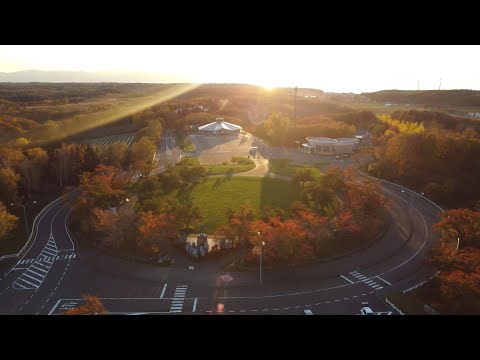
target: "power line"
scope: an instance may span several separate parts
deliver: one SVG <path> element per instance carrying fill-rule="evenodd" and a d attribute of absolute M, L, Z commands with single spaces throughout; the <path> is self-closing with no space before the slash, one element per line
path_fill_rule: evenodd
<path fill-rule="evenodd" d="M 294 113 L 293 126 L 295 129 L 296 119 L 296 111 L 297 95 L 297 89 L 299 88 L 295 87 L 294 104 Z"/>

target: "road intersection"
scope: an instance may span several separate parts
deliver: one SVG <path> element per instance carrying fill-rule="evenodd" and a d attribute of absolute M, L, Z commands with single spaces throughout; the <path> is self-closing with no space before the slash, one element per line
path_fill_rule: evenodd
<path fill-rule="evenodd" d="M 99 296 L 111 314 L 143 314 L 147 313 L 176 314 L 302 314 L 304 309 L 310 309 L 316 314 L 358 314 L 362 302 L 367 301 L 375 311 L 386 313 L 390 310 L 384 301 L 388 294 L 409 288 L 430 277 L 436 271 L 423 262 L 428 250 L 438 241 L 430 229 L 438 217 L 438 209 L 420 196 L 413 196 L 411 226 L 409 218 L 410 195 L 393 185 L 382 183 L 383 194 L 390 199 L 387 209 L 392 219 L 389 229 L 382 239 L 362 251 L 331 261 L 296 268 L 263 272 L 263 286 L 258 285 L 258 274 L 254 272 L 229 272 L 227 278 L 221 268 L 221 260 L 196 263 L 179 254 L 174 265 L 167 267 L 135 262 L 110 256 L 94 248 L 82 248 L 81 257 L 68 229 L 67 222 L 75 192 L 58 199 L 46 207 L 35 224 L 29 248 L 0 279 L 0 314 L 56 314 L 65 309 L 82 303 L 82 294 L 88 293 Z"/>

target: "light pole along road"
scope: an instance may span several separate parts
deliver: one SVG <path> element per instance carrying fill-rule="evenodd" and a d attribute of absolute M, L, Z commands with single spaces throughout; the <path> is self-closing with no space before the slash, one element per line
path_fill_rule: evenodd
<path fill-rule="evenodd" d="M 376 313 L 390 310 L 383 301 L 390 293 L 402 291 L 430 277 L 436 271 L 423 261 L 432 246 L 436 245 L 437 237 L 431 230 L 432 224 L 438 220 L 438 209 L 420 197 L 414 203 L 399 188 L 388 184 L 381 184 L 382 191 L 389 200 L 387 210 L 391 218 L 390 225 L 384 237 L 362 251 L 331 261 L 295 268 L 263 272 L 263 258 L 260 259 L 260 282 L 268 285 L 258 286 L 257 271 L 231 271 L 226 273 L 223 267 L 227 259 L 220 257 L 205 261 L 195 262 L 180 253 L 175 254 L 175 264 L 168 267 L 136 262 L 108 255 L 95 248 L 82 247 L 82 259 L 78 260 L 77 249 L 68 229 L 67 220 L 70 210 L 69 205 L 75 194 L 59 199 L 43 210 L 32 231 L 32 241 L 24 256 L 0 279 L 0 314 L 57 314 L 62 310 L 82 303 L 82 294 L 88 293 L 99 297 L 111 314 L 150 313 L 210 314 L 302 314 L 304 309 L 310 309 L 316 314 L 358 314 L 362 302 L 367 301 Z M 406 211 L 411 209 L 411 215 L 406 216 Z"/>

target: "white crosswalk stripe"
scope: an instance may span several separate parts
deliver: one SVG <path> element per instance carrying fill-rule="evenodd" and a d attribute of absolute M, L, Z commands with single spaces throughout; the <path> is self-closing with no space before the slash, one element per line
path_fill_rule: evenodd
<path fill-rule="evenodd" d="M 36 259 L 22 260 L 21 264 L 31 264 L 13 284 L 12 287 L 19 290 L 30 289 L 38 289 L 41 285 L 52 265 L 54 257 L 57 256 L 57 249 L 54 238 L 51 234 L 47 244 L 45 247 Z"/>
<path fill-rule="evenodd" d="M 170 308 L 170 312 L 173 313 L 181 312 L 183 308 L 184 301 L 187 289 L 187 285 L 180 285 L 175 288 L 174 297 Z"/>
<path fill-rule="evenodd" d="M 380 290 L 384 288 L 382 285 L 374 281 L 375 277 L 370 278 L 364 275 L 357 271 L 353 271 L 348 274 L 361 282 L 362 282 L 375 290 Z M 353 283 L 352 281 L 347 279 L 349 281 Z M 388 282 L 384 281 L 384 282 L 389 284 Z M 340 276 L 343 277 L 343 275 Z"/>

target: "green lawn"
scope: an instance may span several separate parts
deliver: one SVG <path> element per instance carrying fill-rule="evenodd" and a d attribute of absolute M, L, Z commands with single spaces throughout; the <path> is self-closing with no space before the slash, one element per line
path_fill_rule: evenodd
<path fill-rule="evenodd" d="M 230 164 L 225 163 L 225 164 L 208 165 L 204 165 L 208 175 L 213 175 L 230 174 L 243 172 L 251 170 L 255 168 L 255 163 L 251 159 L 240 157 L 232 157 L 232 163 Z"/>
<path fill-rule="evenodd" d="M 245 157 L 232 157 L 231 162 L 222 164 L 208 165 L 201 165 L 205 168 L 207 175 L 218 175 L 238 173 L 247 171 L 251 170 L 255 168 L 255 164 L 252 160 Z M 190 157 L 184 156 L 181 162 L 187 166 L 196 166 L 200 165 L 198 158 L 196 157 Z"/>
<path fill-rule="evenodd" d="M 279 207 L 284 209 L 288 209 L 293 201 L 297 200 L 298 196 L 298 189 L 292 182 L 277 179 L 254 177 L 226 177 L 222 178 L 210 178 L 194 187 L 190 195 L 192 200 L 201 208 L 201 212 L 204 219 L 205 232 L 211 233 L 219 227 L 225 224 L 227 220 L 225 211 L 228 207 L 234 209 L 243 204 L 249 204 L 257 211 L 266 206 Z"/>
<path fill-rule="evenodd" d="M 290 164 L 291 160 L 287 159 L 275 158 L 270 160 L 271 169 L 270 167 L 271 172 L 275 173 L 279 175 L 288 176 L 293 176 L 297 170 L 310 170 L 314 178 L 318 178 L 321 176 L 321 172 L 319 166 L 325 165 L 323 163 L 319 163 L 314 166 L 310 164 L 302 164 L 304 165 L 296 164 L 294 165 Z"/>

